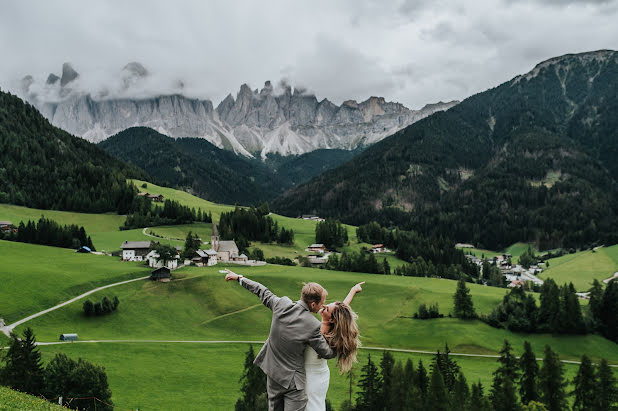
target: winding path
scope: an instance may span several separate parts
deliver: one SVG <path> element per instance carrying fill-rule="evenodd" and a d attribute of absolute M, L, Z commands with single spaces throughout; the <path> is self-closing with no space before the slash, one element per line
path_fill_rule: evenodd
<path fill-rule="evenodd" d="M 12 330 L 16 327 L 28 321 L 50 312 L 76 301 L 89 295 L 97 292 L 104 289 L 137 281 L 144 280 L 150 278 L 150 276 L 146 276 L 128 280 L 119 282 L 96 288 L 55 306 L 32 315 L 18 321 L 12 324 L 0 327 L 0 331 L 6 335 L 10 337 Z"/>

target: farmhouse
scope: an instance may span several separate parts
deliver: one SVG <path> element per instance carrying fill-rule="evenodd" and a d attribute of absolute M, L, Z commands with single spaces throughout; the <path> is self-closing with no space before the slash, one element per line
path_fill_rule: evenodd
<path fill-rule="evenodd" d="M 385 248 L 383 244 L 374 244 L 371 249 L 368 250 L 368 252 L 373 253 L 380 253 L 385 252 L 387 251 L 386 246 Z"/>
<path fill-rule="evenodd" d="M 163 202 L 164 196 L 160 194 L 152 194 L 146 196 L 151 200 L 155 202 Z"/>
<path fill-rule="evenodd" d="M 324 244 L 311 244 L 306 250 L 306 251 L 313 252 L 322 253 L 326 252 L 326 248 Z"/>
<path fill-rule="evenodd" d="M 307 255 L 308 262 L 314 267 L 318 267 L 328 262 L 328 256 L 309 255 L 308 257 Z"/>
<path fill-rule="evenodd" d="M 213 266 L 217 264 L 217 251 L 210 249 L 208 250 L 198 250 L 192 255 L 191 261 L 197 266 Z"/>
<path fill-rule="evenodd" d="M 169 282 L 171 279 L 171 273 L 169 268 L 165 267 L 161 267 L 151 272 L 151 280 L 156 281 L 165 282 Z"/>
<path fill-rule="evenodd" d="M 302 215 L 300 218 L 304 220 L 320 221 L 325 221 L 325 219 L 318 216 L 309 214 L 304 214 L 306 215 Z"/>
<path fill-rule="evenodd" d="M 0 221 L 0 231 L 5 233 L 9 233 L 12 231 L 16 232 L 17 230 L 17 228 L 13 225 L 11 221 Z"/>
<path fill-rule="evenodd" d="M 141 197 L 145 197 L 155 202 L 163 202 L 164 196 L 160 194 L 151 194 L 147 192 L 141 192 L 137 194 L 137 195 Z"/>
<path fill-rule="evenodd" d="M 234 258 L 239 258 L 239 250 L 234 240 L 226 241 L 220 241 L 218 231 L 216 224 L 213 222 L 212 226 L 213 226 L 212 230 L 211 243 L 212 248 L 217 254 L 217 261 L 225 262 L 234 261 Z"/>
<path fill-rule="evenodd" d="M 179 255 L 174 256 L 173 259 L 169 260 L 165 265 L 162 259 L 161 261 L 159 254 L 154 250 L 152 250 L 143 258 L 148 261 L 148 266 L 154 268 L 161 267 L 166 267 L 170 269 L 176 269 L 178 266 Z"/>
<path fill-rule="evenodd" d="M 124 241 L 121 246 L 122 252 L 122 261 L 144 261 L 146 256 L 149 252 L 151 245 L 151 241 Z"/>

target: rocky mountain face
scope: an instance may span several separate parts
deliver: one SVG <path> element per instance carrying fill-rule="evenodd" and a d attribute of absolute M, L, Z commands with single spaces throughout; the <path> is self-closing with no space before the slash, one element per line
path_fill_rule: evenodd
<path fill-rule="evenodd" d="M 383 97 L 372 97 L 361 103 L 349 99 L 339 106 L 326 99 L 320 101 L 313 95 L 301 88 L 284 85 L 275 89 L 268 80 L 261 90 L 253 90 L 243 83 L 235 99 L 230 93 L 215 109 L 212 101 L 188 98 L 182 95 L 182 84 L 178 85 L 179 93 L 148 98 L 111 97 L 107 90 L 95 95 L 72 88 L 81 75 L 68 63 L 64 63 L 61 77 L 50 73 L 44 86 L 38 87 L 32 76 L 26 76 L 22 81 L 23 96 L 38 108 L 52 124 L 92 142 L 99 142 L 129 127 L 146 126 L 172 137 L 202 137 L 217 146 L 248 157 L 267 156 L 270 152 L 285 155 L 298 155 L 318 149 L 352 149 L 372 144 L 415 122 L 436 112 L 446 110 L 456 105 L 457 101 L 427 105 L 419 110 L 411 110 L 398 103 L 387 102 Z M 122 70 L 120 87 L 125 92 L 148 78 L 149 72 L 141 64 L 132 62 Z"/>

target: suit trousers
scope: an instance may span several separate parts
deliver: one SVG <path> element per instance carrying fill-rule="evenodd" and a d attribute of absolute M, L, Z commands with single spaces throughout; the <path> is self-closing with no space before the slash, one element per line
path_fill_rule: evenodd
<path fill-rule="evenodd" d="M 297 389 L 293 378 L 290 387 L 286 388 L 274 381 L 269 377 L 267 375 L 267 393 L 269 405 L 269 411 L 304 411 L 307 404 L 307 396 L 304 389 Z"/>

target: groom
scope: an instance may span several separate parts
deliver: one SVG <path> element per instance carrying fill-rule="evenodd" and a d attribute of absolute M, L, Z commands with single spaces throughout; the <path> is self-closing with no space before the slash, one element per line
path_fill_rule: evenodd
<path fill-rule="evenodd" d="M 304 353 L 307 343 L 323 358 L 333 358 L 336 354 L 320 332 L 320 322 L 310 313 L 316 313 L 321 309 L 327 294 L 326 290 L 317 283 L 307 283 L 302 289 L 301 300 L 294 302 L 287 297 L 278 297 L 261 284 L 243 277 L 227 269 L 225 281 L 237 281 L 244 287 L 258 296 L 263 304 L 273 312 L 270 334 L 264 345 L 254 361 L 264 372 L 267 376 L 267 392 L 270 411 L 289 410 L 305 410 L 307 399 L 305 392 L 305 380 Z"/>

